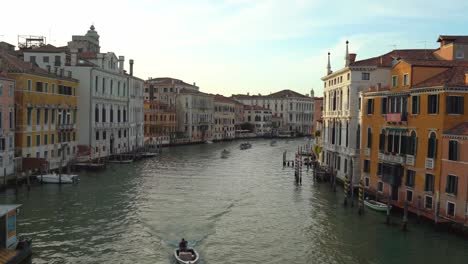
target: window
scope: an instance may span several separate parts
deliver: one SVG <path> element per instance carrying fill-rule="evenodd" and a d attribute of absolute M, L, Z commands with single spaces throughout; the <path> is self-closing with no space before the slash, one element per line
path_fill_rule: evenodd
<path fill-rule="evenodd" d="M 105 94 L 105 79 L 103 76 L 102 81 L 102 94 Z"/>
<path fill-rule="evenodd" d="M 446 105 L 447 114 L 463 114 L 464 112 L 464 97 L 462 96 L 447 96 L 447 100 Z"/>
<path fill-rule="evenodd" d="M 30 62 L 34 64 L 36 63 L 36 56 L 30 56 Z"/>
<path fill-rule="evenodd" d="M 450 140 L 449 143 L 449 160 L 455 161 L 459 160 L 459 146 L 458 141 L 452 140 Z"/>
<path fill-rule="evenodd" d="M 406 201 L 408 202 L 412 202 L 413 198 L 413 191 L 409 190 L 407 190 L 406 193 Z"/>
<path fill-rule="evenodd" d="M 52 84 L 52 93 L 55 93 L 55 89 L 56 85 L 54 84 Z"/>
<path fill-rule="evenodd" d="M 385 131 L 386 130 L 382 129 L 380 134 L 379 137 L 379 150 L 382 154 L 385 150 Z"/>
<path fill-rule="evenodd" d="M 425 208 L 428 209 L 432 209 L 433 207 L 433 200 L 432 196 L 425 196 Z"/>
<path fill-rule="evenodd" d="M 48 109 L 45 109 L 44 112 L 44 124 L 47 125 L 48 123 L 49 116 L 48 115 L 49 111 L 48 113 Z"/>
<path fill-rule="evenodd" d="M 381 99 L 381 114 L 387 114 L 388 104 L 388 98 L 384 97 L 382 98 Z"/>
<path fill-rule="evenodd" d="M 9 116 L 9 128 L 12 129 L 13 129 L 14 120 L 13 113 L 10 109 Z"/>
<path fill-rule="evenodd" d="M 428 140 L 428 150 L 427 157 L 430 158 L 436 158 L 437 150 L 437 143 L 436 134 L 433 132 L 432 131 Z"/>
<path fill-rule="evenodd" d="M 372 131 L 370 127 L 369 127 L 367 131 L 367 148 L 371 148 L 372 144 Z"/>
<path fill-rule="evenodd" d="M 383 182 L 379 181 L 377 187 L 378 192 L 383 192 Z"/>
<path fill-rule="evenodd" d="M 105 139 L 106 141 L 106 131 L 103 131 L 103 137 L 102 135 L 104 141 Z M 75 139 L 75 132 L 74 134 L 74 141 Z"/>
<path fill-rule="evenodd" d="M 350 80 L 350 73 L 347 73 L 347 80 Z"/>
<path fill-rule="evenodd" d="M 49 92 L 49 88 L 48 90 L 49 83 L 44 83 L 44 87 L 46 88 L 44 90 L 47 94 Z"/>
<path fill-rule="evenodd" d="M 407 170 L 406 181 L 406 186 L 409 187 L 413 187 L 414 189 L 415 185 L 415 178 L 416 172 L 412 170 Z"/>
<path fill-rule="evenodd" d="M 61 63 L 60 56 L 55 56 L 54 66 L 61 66 Z"/>
<path fill-rule="evenodd" d="M 419 114 L 420 112 L 420 96 L 412 96 L 412 114 Z"/>
<path fill-rule="evenodd" d="M 30 91 L 32 90 L 32 80 L 27 80 L 27 90 Z"/>
<path fill-rule="evenodd" d="M 461 50 L 457 50 L 456 53 L 456 59 L 464 59 L 464 52 Z"/>
<path fill-rule="evenodd" d="M 51 114 L 51 124 L 54 124 L 55 122 L 55 109 L 52 109 Z"/>
<path fill-rule="evenodd" d="M 404 74 L 403 77 L 403 86 L 407 86 L 409 83 L 409 75 L 408 74 Z"/>
<path fill-rule="evenodd" d="M 37 109 L 36 112 L 36 124 L 39 125 L 40 125 L 41 110 L 39 109 Z"/>
<path fill-rule="evenodd" d="M 36 135 L 36 146 L 39 146 L 40 144 L 40 135 Z"/>
<path fill-rule="evenodd" d="M 31 136 L 27 136 L 27 147 L 31 147 Z"/>
<path fill-rule="evenodd" d="M 369 173 L 370 171 L 370 160 L 364 160 L 364 162 L 363 171 Z"/>
<path fill-rule="evenodd" d="M 49 63 L 49 57 L 48 56 L 44 56 L 43 58 L 43 62 L 45 63 Z"/>
<path fill-rule="evenodd" d="M 103 107 L 102 112 L 102 122 L 104 122 L 105 124 L 106 120 L 106 109 L 107 108 Z"/>
<path fill-rule="evenodd" d="M 432 94 L 434 95 L 428 95 L 428 114 L 437 114 L 438 112 L 438 101 L 439 97 L 440 96 Z"/>
<path fill-rule="evenodd" d="M 370 181 L 368 177 L 365 177 L 365 187 L 369 187 Z"/>
<path fill-rule="evenodd" d="M 96 130 L 95 135 L 96 140 L 99 140 L 99 131 L 97 131 Z"/>
<path fill-rule="evenodd" d="M 95 108 L 95 122 L 99 122 L 99 110 L 97 106 Z"/>
<path fill-rule="evenodd" d="M 377 176 L 382 176 L 383 167 L 383 163 L 378 163 L 377 166 Z"/>
<path fill-rule="evenodd" d="M 362 79 L 363 80 L 370 80 L 370 73 L 366 72 L 362 72 L 362 77 L 361 75 Z"/>
<path fill-rule="evenodd" d="M 44 135 L 44 145 L 48 145 L 48 135 L 46 135 L 48 134 Z"/>
<path fill-rule="evenodd" d="M 51 134 L 51 144 L 55 144 L 55 134 Z"/>
<path fill-rule="evenodd" d="M 450 216 L 454 217 L 455 215 L 455 204 L 451 202 L 447 202 L 447 212 L 446 212 L 448 216 Z"/>
<path fill-rule="evenodd" d="M 449 175 L 447 176 L 446 187 L 446 193 L 452 194 L 456 195 L 457 194 L 458 186 L 458 177 L 453 175 Z"/>
<path fill-rule="evenodd" d="M 417 145 L 417 141 L 416 132 L 414 131 L 412 131 L 410 137 L 408 137 L 408 141 L 407 154 L 415 156 L 416 155 Z"/>
<path fill-rule="evenodd" d="M 374 100 L 372 99 L 367 99 L 367 105 L 366 110 L 367 108 L 367 112 L 368 116 L 369 114 L 373 114 L 374 108 L 374 103 L 373 105 Z"/>
<path fill-rule="evenodd" d="M 398 85 L 398 76 L 394 76 L 396 75 L 392 76 L 392 88 L 396 88 Z"/>
<path fill-rule="evenodd" d="M 426 174 L 425 177 L 425 186 L 424 191 L 429 192 L 433 192 L 434 190 L 434 175 L 428 174 Z"/>
<path fill-rule="evenodd" d="M 358 102 L 358 110 L 361 110 L 361 97 L 359 97 Z"/>

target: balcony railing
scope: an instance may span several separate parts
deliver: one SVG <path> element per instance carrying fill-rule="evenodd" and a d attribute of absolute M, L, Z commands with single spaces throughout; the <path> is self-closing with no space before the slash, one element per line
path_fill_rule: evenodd
<path fill-rule="evenodd" d="M 405 164 L 406 161 L 406 157 L 399 154 L 393 154 L 379 153 L 379 159 L 383 161 L 390 162 L 394 163 Z"/>
<path fill-rule="evenodd" d="M 426 158 L 425 167 L 427 169 L 434 169 L 434 159 L 432 158 Z"/>
<path fill-rule="evenodd" d="M 407 121 L 407 113 L 389 113 L 385 115 L 385 118 L 386 122 L 393 123 L 395 123 Z"/>

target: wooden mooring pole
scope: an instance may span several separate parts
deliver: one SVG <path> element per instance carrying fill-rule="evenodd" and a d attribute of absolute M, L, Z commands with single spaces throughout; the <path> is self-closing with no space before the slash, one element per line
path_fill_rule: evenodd
<path fill-rule="evenodd" d="M 391 201 L 391 197 L 392 196 L 388 195 L 387 202 L 387 207 L 386 220 L 386 224 L 389 225 L 390 223 L 390 215 Z"/>
<path fill-rule="evenodd" d="M 408 208 L 408 203 L 406 200 L 404 203 L 404 210 L 403 214 L 402 229 L 403 231 L 407 231 L 407 226 L 408 218 L 407 220 Z"/>

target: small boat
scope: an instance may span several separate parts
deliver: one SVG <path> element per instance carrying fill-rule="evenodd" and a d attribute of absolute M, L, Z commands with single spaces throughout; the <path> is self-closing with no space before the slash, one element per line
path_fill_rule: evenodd
<path fill-rule="evenodd" d="M 157 156 L 157 153 L 151 152 L 145 152 L 141 153 L 141 156 L 144 158 L 149 158 Z"/>
<path fill-rule="evenodd" d="M 206 144 L 213 144 L 213 141 L 209 140 L 205 141 Z"/>
<path fill-rule="evenodd" d="M 228 157 L 230 153 L 230 152 L 225 149 L 221 152 L 221 158 L 225 159 L 228 158 Z"/>
<path fill-rule="evenodd" d="M 248 149 L 251 148 L 252 145 L 250 143 L 246 142 L 245 143 L 241 143 L 240 148 L 242 150 Z"/>
<path fill-rule="evenodd" d="M 275 140 L 274 140 L 270 142 L 270 146 L 276 146 L 277 141 Z"/>
<path fill-rule="evenodd" d="M 122 164 L 126 164 L 134 162 L 133 161 L 133 159 L 125 159 L 121 160 L 109 160 L 108 163 Z"/>
<path fill-rule="evenodd" d="M 364 199 L 364 204 L 368 207 L 374 210 L 379 211 L 387 211 L 387 204 L 386 204 L 373 200 L 366 199 L 365 201 Z M 391 205 L 390 208 L 391 210 Z"/>
<path fill-rule="evenodd" d="M 192 248 L 188 248 L 187 250 L 181 251 L 180 249 L 176 249 L 174 252 L 174 255 L 178 263 L 183 264 L 194 264 L 198 262 L 199 258 L 199 254 Z"/>
<path fill-rule="evenodd" d="M 61 174 L 61 175 L 54 173 L 50 174 L 48 174 L 40 176 L 41 175 L 37 176 L 36 177 L 39 182 L 48 183 L 61 183 L 66 184 L 77 183 L 79 180 L 78 175 L 72 174 Z"/>

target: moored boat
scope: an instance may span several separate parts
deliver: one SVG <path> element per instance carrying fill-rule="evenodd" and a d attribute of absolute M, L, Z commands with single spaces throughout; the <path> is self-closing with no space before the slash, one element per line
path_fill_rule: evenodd
<path fill-rule="evenodd" d="M 46 174 L 41 176 L 40 175 L 36 177 L 39 182 L 48 183 L 59 183 L 66 184 L 77 183 L 79 180 L 78 175 L 72 174 L 61 174 L 61 175 L 54 173 L 50 174 Z"/>
<path fill-rule="evenodd" d="M 108 163 L 124 164 L 132 163 L 133 161 L 133 159 L 125 159 L 123 160 L 109 160 Z"/>
<path fill-rule="evenodd" d="M 174 255 L 178 263 L 183 264 L 194 264 L 198 262 L 199 258 L 199 254 L 192 248 L 189 248 L 185 250 L 176 249 L 174 252 Z"/>
<path fill-rule="evenodd" d="M 145 152 L 141 153 L 141 156 L 144 158 L 149 158 L 157 156 L 157 153 L 151 152 Z"/>
<path fill-rule="evenodd" d="M 366 199 L 365 201 L 364 199 L 364 204 L 368 207 L 374 210 L 379 211 L 387 211 L 387 205 L 383 203 L 373 200 Z M 390 208 L 391 210 L 391 205 Z"/>

